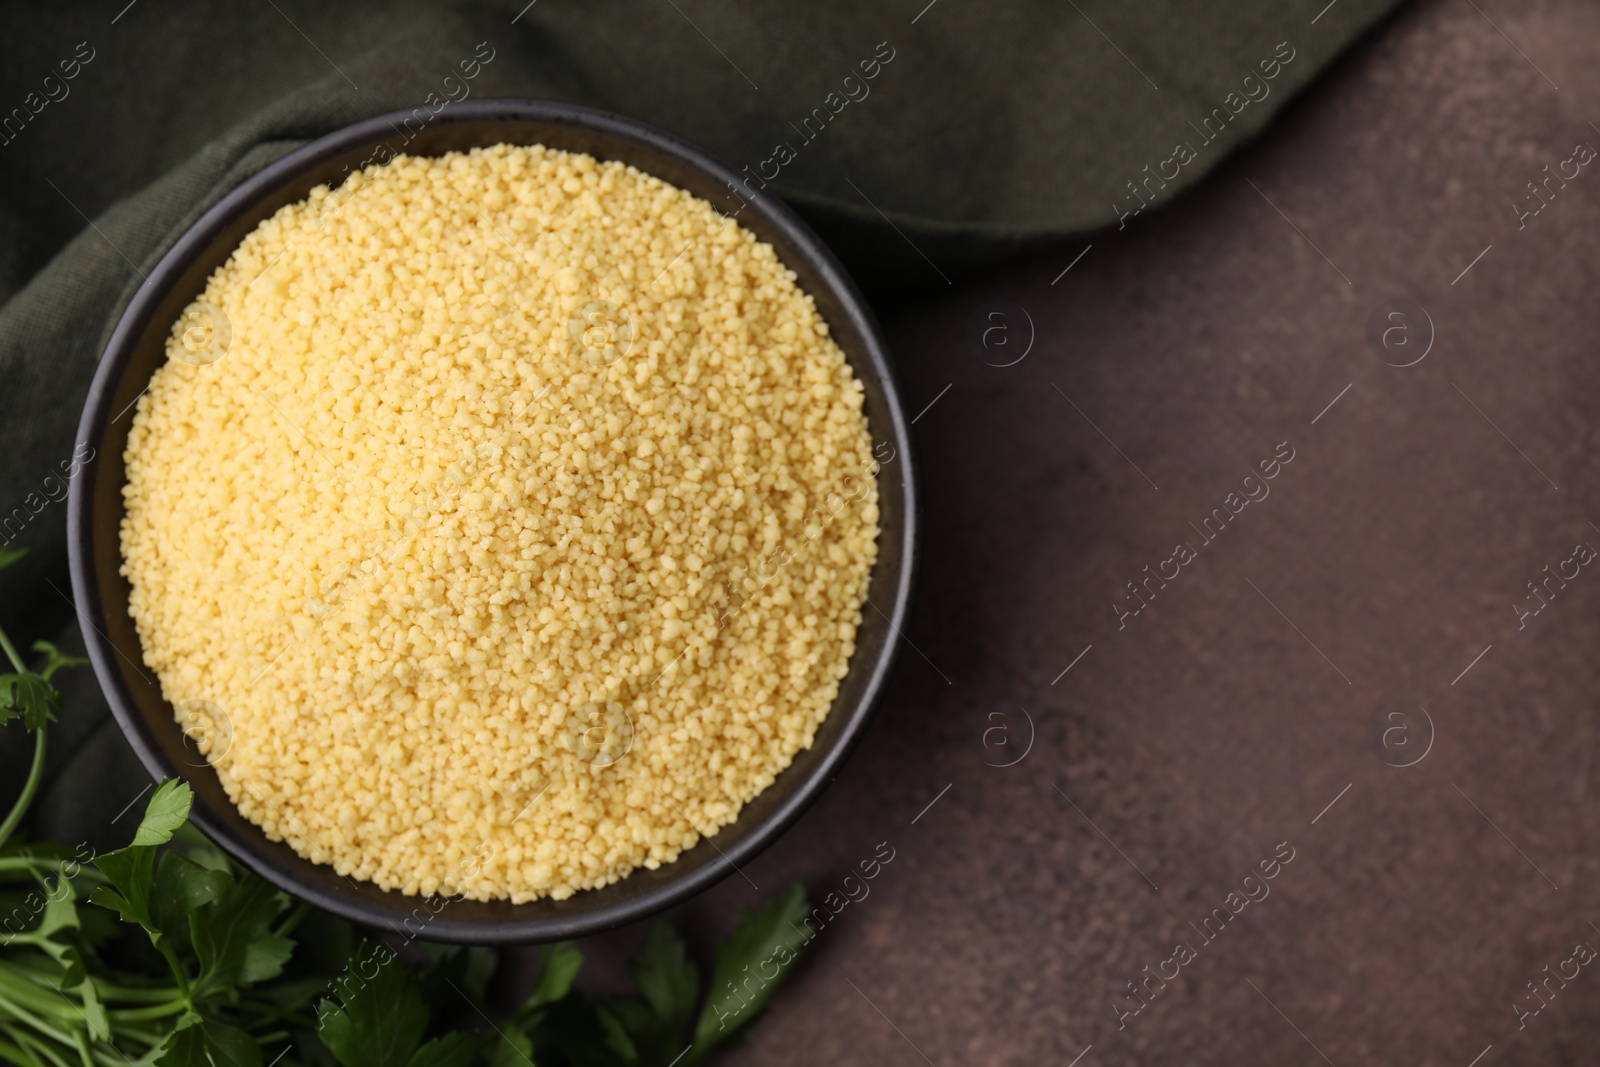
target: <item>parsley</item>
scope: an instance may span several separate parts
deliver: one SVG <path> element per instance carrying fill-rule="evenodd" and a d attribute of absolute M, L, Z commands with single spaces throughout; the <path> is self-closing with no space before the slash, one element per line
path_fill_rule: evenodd
<path fill-rule="evenodd" d="M 399 951 L 360 937 L 350 924 L 299 904 L 233 862 L 187 823 L 193 794 L 185 782 L 165 781 L 155 790 L 127 847 L 101 855 L 14 839 L 41 781 L 48 726 L 63 703 L 51 680 L 58 671 L 85 663 L 42 641 L 32 647 L 45 663 L 32 671 L 1 630 L 0 647 L 12 670 L 0 676 L 0 729 L 22 728 L 36 737 L 33 765 L 16 802 L 0 824 L 0 1062 L 29 1067 L 691 1067 L 742 1034 L 764 1009 L 809 936 L 800 924 L 809 909 L 800 884 L 743 915 L 715 952 L 707 986 L 679 935 L 663 922 L 653 924 L 629 969 L 636 991 L 631 995 L 592 999 L 575 987 L 583 954 L 568 942 L 543 948 L 532 993 L 508 1018 L 490 1019 L 482 1005 L 500 958 L 491 950 L 412 945 Z M 0 568 L 15 562 L 22 552 L 0 547 Z"/>
<path fill-rule="evenodd" d="M 42 778 L 47 749 L 46 725 L 54 719 L 54 711 L 61 706 L 61 696 L 49 685 L 49 678 L 57 669 L 75 662 L 44 642 L 49 658 L 44 673 L 35 673 L 28 669 L 7 635 L 0 629 L 0 649 L 14 670 L 0 676 L 0 728 L 20 717 L 26 730 L 35 734 L 35 750 L 30 770 L 21 794 L 4 820 L 0 822 L 0 849 L 11 836 L 37 791 Z M 0 546 L 0 570 L 12 564 L 25 554 L 25 549 Z"/>
<path fill-rule="evenodd" d="M 421 985 L 391 953 L 379 946 L 363 945 L 351 963 L 363 960 L 371 967 L 371 979 L 365 978 L 366 967 L 352 967 L 340 987 L 342 1001 L 323 1000 L 318 1013 L 320 1038 L 343 1067 L 463 1067 L 472 1062 L 479 1044 L 474 1034 L 456 1032 L 423 1043 L 430 1016 Z"/>

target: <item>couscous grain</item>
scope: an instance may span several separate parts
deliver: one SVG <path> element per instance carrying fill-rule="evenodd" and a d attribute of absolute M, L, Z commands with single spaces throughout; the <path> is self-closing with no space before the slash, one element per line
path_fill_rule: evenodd
<path fill-rule="evenodd" d="M 173 330 L 165 362 L 138 404 L 125 455 L 124 571 L 146 661 L 243 815 L 305 856 L 391 890 L 482 899 L 561 898 L 667 862 L 728 823 L 813 740 L 849 663 L 878 532 L 876 470 L 858 382 L 812 303 L 768 245 L 691 194 L 627 166 L 542 147 L 499 146 L 437 157 L 398 157 L 281 209 L 248 235 Z"/>

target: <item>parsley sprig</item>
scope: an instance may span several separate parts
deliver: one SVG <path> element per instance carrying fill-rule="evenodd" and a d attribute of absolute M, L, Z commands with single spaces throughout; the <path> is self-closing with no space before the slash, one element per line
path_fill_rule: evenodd
<path fill-rule="evenodd" d="M 51 676 L 64 667 L 84 665 L 88 660 L 65 655 L 47 641 L 36 642 L 33 649 L 47 656 L 46 665 L 37 673 L 29 669 L 8 636 L 0 629 L 0 647 L 13 670 L 0 675 L 0 727 L 20 717 L 26 730 L 35 734 L 34 756 L 22 792 L 0 826 L 0 849 L 13 834 L 37 792 L 42 778 L 47 751 L 47 736 L 45 728 L 61 705 L 61 696 L 50 684 Z M 27 550 L 17 547 L 0 546 L 0 570 L 22 558 Z"/>
<path fill-rule="evenodd" d="M 637 990 L 631 995 L 592 998 L 576 987 L 583 954 L 569 942 L 545 947 L 531 995 L 508 1017 L 491 1018 L 483 1006 L 501 958 L 491 949 L 404 945 L 369 939 L 347 923 L 290 899 L 228 858 L 188 823 L 193 792 L 183 781 L 165 781 L 154 791 L 129 845 L 107 854 L 24 840 L 18 829 L 43 780 L 49 726 L 63 702 L 51 680 L 58 671 L 86 663 L 41 640 L 32 646 L 43 662 L 32 670 L 1 629 L 0 647 L 11 670 L 0 675 L 0 729 L 21 728 L 34 736 L 34 757 L 21 791 L 0 826 L 0 1061 L 25 1067 L 692 1067 L 738 1039 L 763 1010 L 809 939 L 805 890 L 797 883 L 766 905 L 746 912 L 715 952 L 707 987 L 680 937 L 664 922 L 653 925 L 629 970 Z M 0 546 L 0 569 L 16 561 L 23 552 Z"/>

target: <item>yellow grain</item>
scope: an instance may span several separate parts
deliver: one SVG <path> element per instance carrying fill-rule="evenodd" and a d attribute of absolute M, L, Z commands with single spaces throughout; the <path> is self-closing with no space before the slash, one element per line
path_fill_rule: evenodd
<path fill-rule="evenodd" d="M 434 158 L 399 157 L 283 208 L 248 235 L 172 332 L 165 362 L 139 402 L 127 448 L 122 567 L 146 661 L 243 815 L 308 858 L 391 890 L 525 901 L 613 883 L 638 867 L 656 868 L 727 824 L 813 740 L 849 663 L 878 532 L 876 471 L 858 383 L 812 303 L 769 246 L 689 193 L 621 164 L 546 148 L 498 146 Z"/>

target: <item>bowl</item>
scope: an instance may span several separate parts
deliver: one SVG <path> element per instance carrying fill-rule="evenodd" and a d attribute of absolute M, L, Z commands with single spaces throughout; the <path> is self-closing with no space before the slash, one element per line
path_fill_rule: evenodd
<path fill-rule="evenodd" d="M 125 309 L 98 364 L 76 438 L 96 456 L 71 483 L 68 519 L 71 578 L 90 659 L 115 717 L 144 766 L 156 779 L 183 778 L 195 791 L 191 818 L 208 836 L 250 870 L 295 897 L 357 923 L 434 941 L 479 944 L 537 943 L 577 937 L 641 919 L 707 888 L 741 867 L 779 836 L 825 789 L 863 734 L 889 676 L 909 606 L 918 544 L 917 498 L 909 430 L 880 331 L 851 279 L 810 228 L 770 194 L 751 188 L 741 173 L 667 132 L 602 111 L 556 103 L 520 100 L 479 100 L 373 117 L 308 143 L 265 167 L 225 195 L 176 240 Z M 812 742 L 732 823 L 656 870 L 638 869 L 611 886 L 526 903 L 409 896 L 341 876 L 331 867 L 310 862 L 245 819 L 229 800 L 214 770 L 177 722 L 145 660 L 128 606 L 130 586 L 120 572 L 125 450 L 135 403 L 166 356 L 164 347 L 174 322 L 248 232 L 280 208 L 385 156 L 386 151 L 433 155 L 500 143 L 539 144 L 629 164 L 705 198 L 770 244 L 809 294 L 865 390 L 865 412 L 879 461 L 881 535 L 854 655 L 835 702 Z"/>

